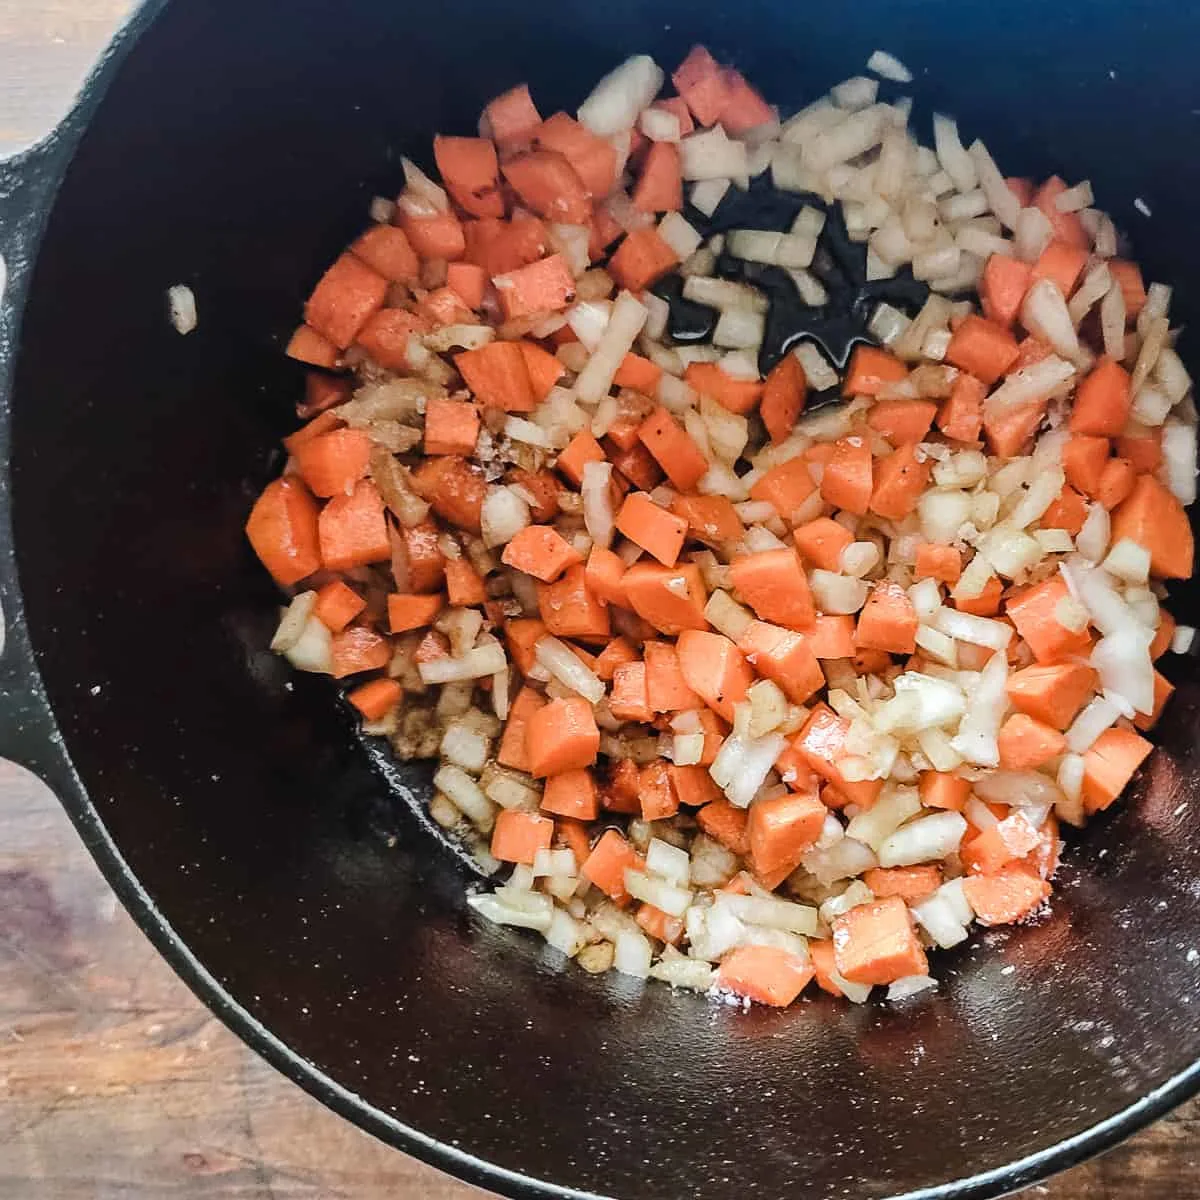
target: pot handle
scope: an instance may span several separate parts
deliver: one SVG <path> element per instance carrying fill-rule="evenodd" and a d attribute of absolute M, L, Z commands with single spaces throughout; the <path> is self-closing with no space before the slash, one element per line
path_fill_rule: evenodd
<path fill-rule="evenodd" d="M 36 250 L 56 186 L 64 149 L 53 134 L 48 140 L 0 164 L 0 756 L 29 769 L 58 791 L 74 775 L 40 677 L 25 621 L 11 524 L 11 405 L 16 363 L 19 351 L 21 318 Z"/>

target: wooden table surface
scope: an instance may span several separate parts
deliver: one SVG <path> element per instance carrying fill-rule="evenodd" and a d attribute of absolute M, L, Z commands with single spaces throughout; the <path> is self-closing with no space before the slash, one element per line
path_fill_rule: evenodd
<path fill-rule="evenodd" d="M 469 1200 L 481 1193 L 386 1147 L 332 1114 L 260 1060 L 210 1015 L 156 954 L 110 891 L 51 793 L 23 770 L 0 763 L 0 1200 L 428 1200 Z M 130 7 L 128 0 L 0 0 L 0 157 L 36 140 L 64 113 L 74 89 Z M 1112 1152 L 1025 1193 L 1054 1200 L 1186 1200 L 1200 1195 L 1199 1100 Z"/>

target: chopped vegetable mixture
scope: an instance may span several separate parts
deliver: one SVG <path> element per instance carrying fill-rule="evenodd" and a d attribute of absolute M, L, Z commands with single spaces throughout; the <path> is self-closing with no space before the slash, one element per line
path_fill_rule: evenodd
<path fill-rule="evenodd" d="M 785 1007 L 811 985 L 859 1003 L 877 986 L 896 999 L 934 986 L 927 951 L 964 942 L 972 928 L 1034 919 L 1050 899 L 1063 823 L 1077 827 L 1115 802 L 1152 750 L 1147 738 L 1173 691 L 1154 663 L 1193 642 L 1164 607 L 1167 581 L 1192 575 L 1197 423 L 1190 377 L 1173 347 L 1168 286 L 1145 283 L 1088 184 L 1005 178 L 981 141 L 964 147 L 954 120 L 936 114 L 928 147 L 913 134 L 907 98 L 880 99 L 912 76 L 882 51 L 869 64 L 884 80 L 854 77 L 785 121 L 740 73 L 696 46 L 670 77 L 643 55 L 605 77 L 575 113 L 541 114 L 524 84 L 488 103 L 475 136 L 437 135 L 432 150 L 440 183 L 407 159 L 402 194 L 371 203 L 372 222 L 317 282 L 286 353 L 310 368 L 285 471 L 262 492 L 246 524 L 250 544 L 289 599 L 272 645 L 297 668 L 342 679 L 367 732 L 388 738 L 399 757 L 439 759 L 429 813 L 503 883 L 468 897 L 480 918 L 532 930 L 580 965 Z"/>

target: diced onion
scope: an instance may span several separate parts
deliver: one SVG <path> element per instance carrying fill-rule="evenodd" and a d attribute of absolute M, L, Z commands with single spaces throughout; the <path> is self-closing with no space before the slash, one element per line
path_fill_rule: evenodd
<path fill-rule="evenodd" d="M 685 137 L 679 144 L 681 172 L 685 180 L 727 180 L 748 175 L 748 154 L 746 145 L 742 142 L 730 140 L 721 126 L 717 125 L 708 130 Z"/>
<path fill-rule="evenodd" d="M 846 575 L 838 574 L 821 569 L 815 569 L 810 576 L 811 589 L 817 606 L 822 613 L 833 615 L 857 613 L 866 603 L 869 587 L 865 581 Z"/>
<path fill-rule="evenodd" d="M 484 545 L 490 548 L 507 544 L 522 529 L 531 523 L 530 505 L 510 487 L 497 486 L 488 489 L 481 508 L 481 526 Z"/>
<path fill-rule="evenodd" d="M 907 866 L 930 861 L 939 861 L 957 849 L 967 829 L 967 821 L 957 812 L 941 812 L 909 822 L 883 841 L 878 851 L 881 867 Z"/>
<path fill-rule="evenodd" d="M 883 844 L 901 825 L 919 812 L 921 805 L 916 789 L 903 787 L 884 788 L 873 806 L 852 818 L 846 829 L 846 837 L 866 844 L 878 853 Z"/>
<path fill-rule="evenodd" d="M 1085 706 L 1072 723 L 1065 735 L 1068 748 L 1074 754 L 1084 754 L 1104 731 L 1111 727 L 1121 715 L 1121 708 L 1109 697 L 1102 695 L 1096 697 Z"/>
<path fill-rule="evenodd" d="M 895 82 L 906 83 L 911 81 L 913 77 L 911 71 L 899 60 L 888 52 L 881 50 L 875 50 L 867 61 L 867 69 L 884 78 Z"/>
<path fill-rule="evenodd" d="M 970 693 L 970 703 L 953 742 L 954 748 L 968 761 L 984 767 L 996 767 L 1000 761 L 996 739 L 1007 704 L 1006 687 L 1008 676 L 1008 665 L 1002 652 L 993 653 L 980 674 L 977 686 Z"/>
<path fill-rule="evenodd" d="M 645 855 L 646 871 L 679 887 L 686 888 L 690 881 L 690 858 L 686 851 L 658 838 L 652 838 L 646 850 Z"/>
<path fill-rule="evenodd" d="M 507 660 L 502 646 L 497 641 L 473 648 L 460 658 L 447 657 L 418 664 L 418 670 L 423 683 L 436 684 L 480 678 L 495 674 L 507 667 Z"/>
<path fill-rule="evenodd" d="M 635 978 L 647 978 L 650 973 L 653 955 L 652 946 L 648 938 L 640 932 L 631 930 L 622 930 L 616 937 L 612 968 L 619 973 Z"/>
<path fill-rule="evenodd" d="M 692 902 L 692 894 L 687 888 L 674 885 L 661 878 L 655 878 L 643 872 L 628 867 L 625 872 L 625 886 L 630 895 L 637 899 L 654 906 L 671 916 L 682 917 Z"/>
<path fill-rule="evenodd" d="M 587 462 L 583 468 L 581 486 L 585 526 L 594 543 L 606 549 L 611 546 L 615 525 L 615 514 L 613 509 L 611 488 L 612 466 L 609 462 Z"/>
<path fill-rule="evenodd" d="M 594 133 L 606 137 L 632 128 L 642 110 L 648 107 L 660 90 L 665 77 L 664 73 L 649 56 L 637 55 L 630 58 L 600 80 L 577 112 L 578 120 Z"/>
<path fill-rule="evenodd" d="M 709 769 L 710 776 L 725 793 L 731 804 L 743 808 L 747 808 L 786 745 L 785 739 L 776 732 L 757 739 L 744 739 L 733 733 L 727 737 Z"/>
<path fill-rule="evenodd" d="M 950 176 L 960 192 L 969 192 L 976 187 L 978 180 L 975 162 L 963 146 L 959 137 L 956 121 L 938 112 L 933 115 L 933 128 L 936 153 L 942 166 Z"/>
<path fill-rule="evenodd" d="M 625 291 L 618 296 L 604 332 L 575 384 L 575 393 L 579 401 L 586 404 L 596 403 L 607 394 L 612 385 L 613 378 L 625 356 L 631 349 L 648 316 L 648 310 L 632 293 Z"/>
<path fill-rule="evenodd" d="M 597 703 L 605 696 L 604 684 L 589 667 L 558 638 L 546 635 L 540 638 L 535 645 L 535 658 L 555 679 L 593 704 Z"/>
<path fill-rule="evenodd" d="M 191 288 L 183 284 L 176 284 L 167 289 L 167 297 L 169 318 L 176 331 L 181 335 L 186 335 L 195 330 L 198 320 L 195 296 Z"/>
<path fill-rule="evenodd" d="M 1186 506 L 1195 502 L 1197 495 L 1197 438 L 1195 426 L 1170 420 L 1163 428 L 1162 444 L 1164 481 L 1179 502 Z"/>
<path fill-rule="evenodd" d="M 956 640 L 1000 651 L 1006 649 L 1014 633 L 1012 626 L 1004 622 L 949 608 L 943 606 L 934 617 L 932 626 L 940 632 Z"/>

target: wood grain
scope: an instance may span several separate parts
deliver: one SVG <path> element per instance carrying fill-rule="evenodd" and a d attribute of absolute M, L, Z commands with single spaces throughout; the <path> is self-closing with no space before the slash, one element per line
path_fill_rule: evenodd
<path fill-rule="evenodd" d="M 265 1064 L 213 1018 L 165 965 L 119 905 L 52 795 L 26 772 L 0 761 L 0 1162 L 0 1200 L 423 1200 L 466 1200 L 483 1195 L 377 1142 L 328 1111 Z M 0 157 L 33 143 L 66 111 L 75 90 L 132 4 L 125 0 L 0 0 Z M 1200 1102 L 1194 1102 L 1112 1153 L 1028 1192 L 1050 1200 L 1183 1200 L 1200 1194 Z"/>

